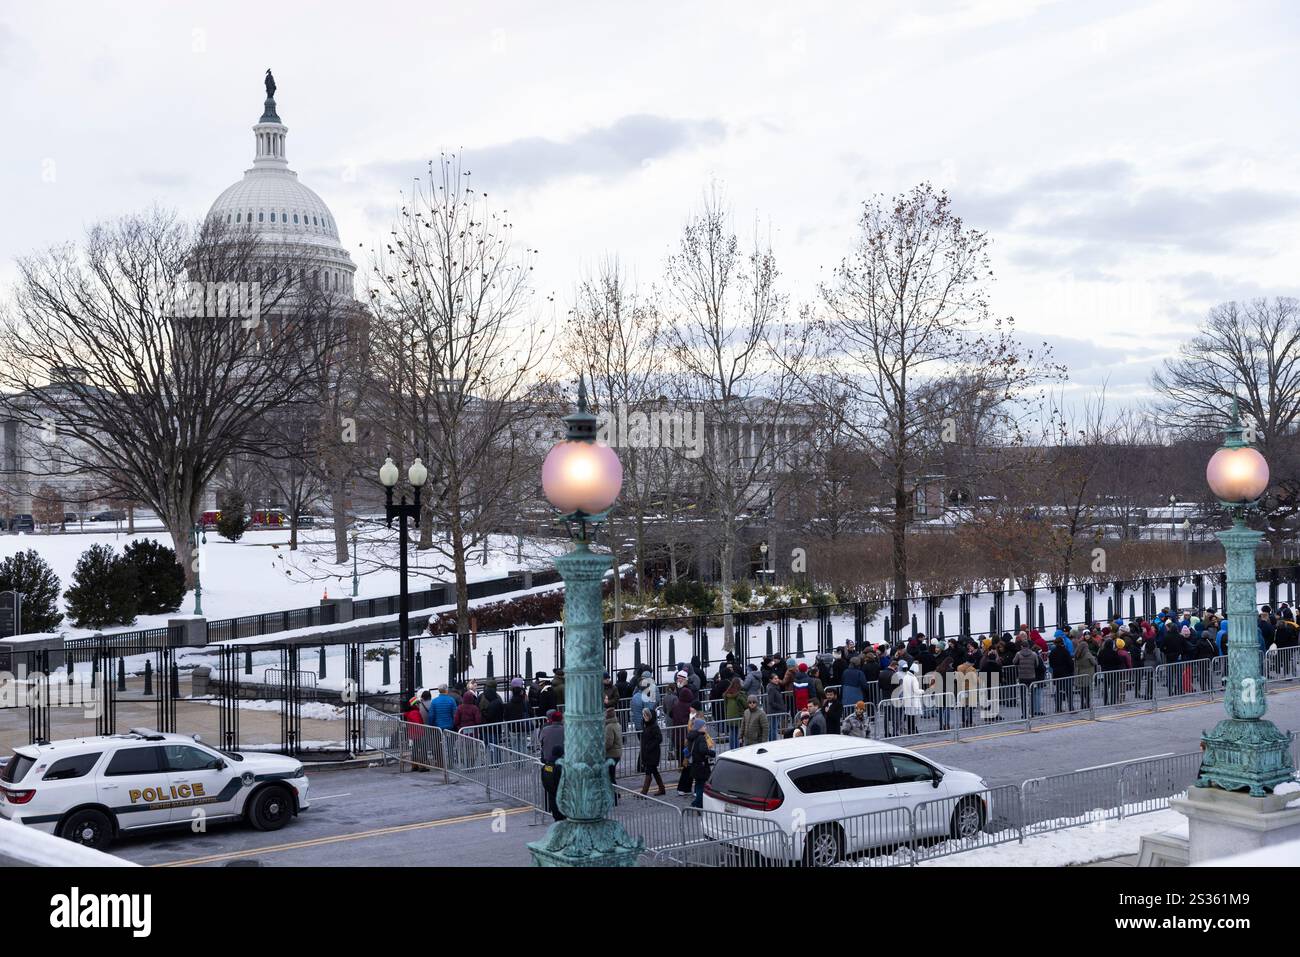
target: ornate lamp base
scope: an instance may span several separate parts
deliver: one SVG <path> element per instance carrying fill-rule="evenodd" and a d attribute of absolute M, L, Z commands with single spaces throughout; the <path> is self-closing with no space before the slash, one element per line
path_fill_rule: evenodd
<path fill-rule="evenodd" d="M 643 848 L 641 840 L 629 836 L 619 822 L 607 819 L 595 821 L 579 821 L 568 819 L 554 823 L 543 840 L 528 844 L 536 866 L 587 867 L 634 867 Z"/>
<path fill-rule="evenodd" d="M 1295 777 L 1295 769 L 1291 752 L 1293 733 L 1281 731 L 1269 720 L 1229 718 L 1219 722 L 1212 731 L 1203 733 L 1205 751 L 1196 787 L 1218 787 L 1227 791 L 1248 790 L 1251 796 L 1258 797 L 1271 793 L 1274 787 Z"/>

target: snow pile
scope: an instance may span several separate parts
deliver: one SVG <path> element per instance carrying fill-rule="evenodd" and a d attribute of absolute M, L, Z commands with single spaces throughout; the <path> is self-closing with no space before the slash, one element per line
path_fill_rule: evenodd
<path fill-rule="evenodd" d="M 1283 843 L 1192 865 L 1198 867 L 1295 867 L 1300 865 L 1300 840 Z"/>
<path fill-rule="evenodd" d="M 40 866 L 73 867 L 135 867 L 139 865 L 115 856 L 63 839 L 28 826 L 0 819 L 0 863 Z"/>

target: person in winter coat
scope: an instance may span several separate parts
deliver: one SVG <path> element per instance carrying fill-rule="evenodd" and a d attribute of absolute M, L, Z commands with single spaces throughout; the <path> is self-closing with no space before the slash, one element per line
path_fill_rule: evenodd
<path fill-rule="evenodd" d="M 740 734 L 740 720 L 745 714 L 747 697 L 743 692 L 740 679 L 733 677 L 722 695 L 722 717 L 726 721 L 728 730 L 730 747 L 734 749 L 739 746 Z"/>
<path fill-rule="evenodd" d="M 1059 634 L 1054 638 L 1052 649 L 1049 653 L 1049 665 L 1053 682 L 1055 705 L 1056 712 L 1073 710 L 1074 663 L 1072 656 L 1066 647 L 1064 634 Z"/>
<path fill-rule="evenodd" d="M 775 740 L 778 736 L 778 731 L 782 715 L 788 715 L 789 711 L 783 691 L 780 677 L 774 672 L 766 688 L 765 695 L 765 710 L 768 716 L 769 725 L 768 734 L 769 740 Z"/>
<path fill-rule="evenodd" d="M 840 681 L 841 687 L 841 699 L 845 708 L 853 708 L 858 701 L 866 700 L 866 691 L 867 681 L 865 673 L 861 670 L 861 659 L 854 656 L 844 670 Z"/>
<path fill-rule="evenodd" d="M 653 778 L 658 788 L 657 794 L 661 796 L 667 792 L 659 770 L 662 755 L 662 731 L 658 724 L 656 711 L 645 707 L 639 715 L 641 722 L 640 746 L 641 762 L 644 779 L 640 793 L 647 794 Z"/>
<path fill-rule="evenodd" d="M 766 742 L 769 738 L 769 725 L 768 716 L 759 705 L 759 698 L 755 695 L 748 695 L 746 701 L 746 708 L 740 721 L 741 741 L 742 747 Z"/>
<path fill-rule="evenodd" d="M 867 715 L 867 702 L 860 700 L 853 706 L 853 710 L 841 721 L 840 734 L 860 738 L 865 738 L 869 737 L 870 722 Z"/>
<path fill-rule="evenodd" d="M 560 810 L 556 799 L 562 768 L 557 763 L 564 753 L 564 730 L 562 722 L 563 716 L 561 712 L 553 709 L 546 716 L 547 723 L 540 731 L 539 738 L 542 786 L 546 795 L 546 809 L 556 821 L 563 820 L 565 816 Z"/>
<path fill-rule="evenodd" d="M 426 689 L 421 695 L 412 697 L 407 711 L 402 714 L 403 721 L 407 723 L 406 732 L 411 751 L 411 770 L 425 772 L 431 770 L 429 766 L 429 741 L 432 733 L 427 730 L 426 715 L 422 715 L 421 705 L 430 699 L 430 694 Z"/>
<path fill-rule="evenodd" d="M 747 697 L 750 695 L 758 696 L 763 694 L 764 690 L 764 680 L 758 667 L 756 664 L 750 663 L 747 670 L 745 677 L 742 683 L 742 689 Z"/>
<path fill-rule="evenodd" d="M 1086 632 L 1080 641 L 1076 643 L 1073 658 L 1075 685 L 1079 692 L 1081 708 L 1086 709 L 1091 708 L 1091 691 L 1095 675 L 1098 669 L 1098 662 L 1093 652 Z"/>
<path fill-rule="evenodd" d="M 646 698 L 645 691 L 650 685 L 649 680 L 643 678 L 631 696 L 630 701 L 630 716 L 633 730 L 637 732 L 643 732 L 643 711 L 648 708 L 653 709 L 653 703 Z"/>
<path fill-rule="evenodd" d="M 441 684 L 438 689 L 438 694 L 431 699 L 429 706 L 429 724 L 444 730 L 453 730 L 455 726 L 455 715 L 457 707 L 453 699 L 450 695 L 446 684 Z"/>
<path fill-rule="evenodd" d="M 613 707 L 605 709 L 604 738 L 605 755 L 611 785 L 616 784 L 617 774 L 617 766 L 621 759 L 623 751 L 622 730 L 617 718 L 616 711 Z M 614 790 L 614 805 L 618 804 L 618 793 Z"/>
<path fill-rule="evenodd" d="M 453 720 L 454 729 L 464 734 L 473 734 L 473 729 L 483 723 L 481 710 L 478 706 L 477 699 L 473 694 L 467 691 L 463 696 L 461 703 L 454 713 Z"/>
<path fill-rule="evenodd" d="M 827 734 L 839 734 L 841 730 L 841 725 L 843 713 L 843 706 L 838 696 L 838 692 L 834 687 L 826 689 L 824 704 L 821 711 L 825 718 Z"/>
<path fill-rule="evenodd" d="M 899 692 L 895 699 L 900 703 L 903 713 L 903 734 L 917 734 L 917 719 L 922 715 L 922 691 L 918 675 L 919 666 L 914 664 L 906 668 L 899 666 Z"/>
<path fill-rule="evenodd" d="M 813 687 L 812 680 L 809 675 L 807 665 L 801 663 L 798 667 L 792 680 L 790 689 L 793 695 L 793 706 L 796 711 L 804 710 L 810 701 L 815 697 Z"/>
<path fill-rule="evenodd" d="M 485 688 L 478 702 L 483 724 L 497 724 L 504 720 L 505 708 L 505 702 L 498 693 L 495 679 L 491 679 L 486 682 Z"/>
<path fill-rule="evenodd" d="M 565 676 L 562 668 L 555 668 L 554 675 L 550 687 L 554 697 L 555 707 L 562 710 L 565 703 Z"/>
<path fill-rule="evenodd" d="M 703 805 L 704 788 L 711 774 L 714 751 L 710 746 L 706 728 L 706 722 L 701 718 L 697 718 L 687 736 L 688 765 L 694 796 L 691 806 L 700 809 Z"/>
<path fill-rule="evenodd" d="M 819 705 L 816 699 L 810 699 L 807 710 L 808 718 L 807 735 L 818 735 L 828 733 L 826 718 Z"/>

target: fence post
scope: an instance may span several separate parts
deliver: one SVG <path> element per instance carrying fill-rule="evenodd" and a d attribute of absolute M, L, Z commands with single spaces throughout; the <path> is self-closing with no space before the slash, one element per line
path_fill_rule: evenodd
<path fill-rule="evenodd" d="M 766 656 L 770 658 L 773 654 L 773 645 L 772 630 L 770 624 L 766 628 Z"/>
<path fill-rule="evenodd" d="M 117 666 L 117 691 L 127 691 L 124 659 L 119 655 Z"/>
<path fill-rule="evenodd" d="M 152 683 L 153 673 L 152 664 L 150 659 L 146 657 L 144 671 L 144 685 L 143 694 L 147 696 L 153 693 Z"/>
<path fill-rule="evenodd" d="M 327 677 L 326 654 L 324 644 L 319 648 L 318 657 L 318 677 L 323 678 Z"/>

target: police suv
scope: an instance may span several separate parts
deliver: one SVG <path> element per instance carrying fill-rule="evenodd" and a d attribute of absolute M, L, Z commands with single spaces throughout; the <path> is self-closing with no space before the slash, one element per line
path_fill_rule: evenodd
<path fill-rule="evenodd" d="M 200 808 L 206 821 L 246 818 L 258 830 L 277 830 L 308 805 L 308 780 L 301 762 L 281 755 L 252 752 L 222 752 L 209 747 L 198 738 L 134 728 L 126 734 L 78 738 L 16 748 L 13 756 L 0 770 L 0 818 L 29 825 L 100 850 L 119 834 L 174 824 L 191 824 Z"/>

